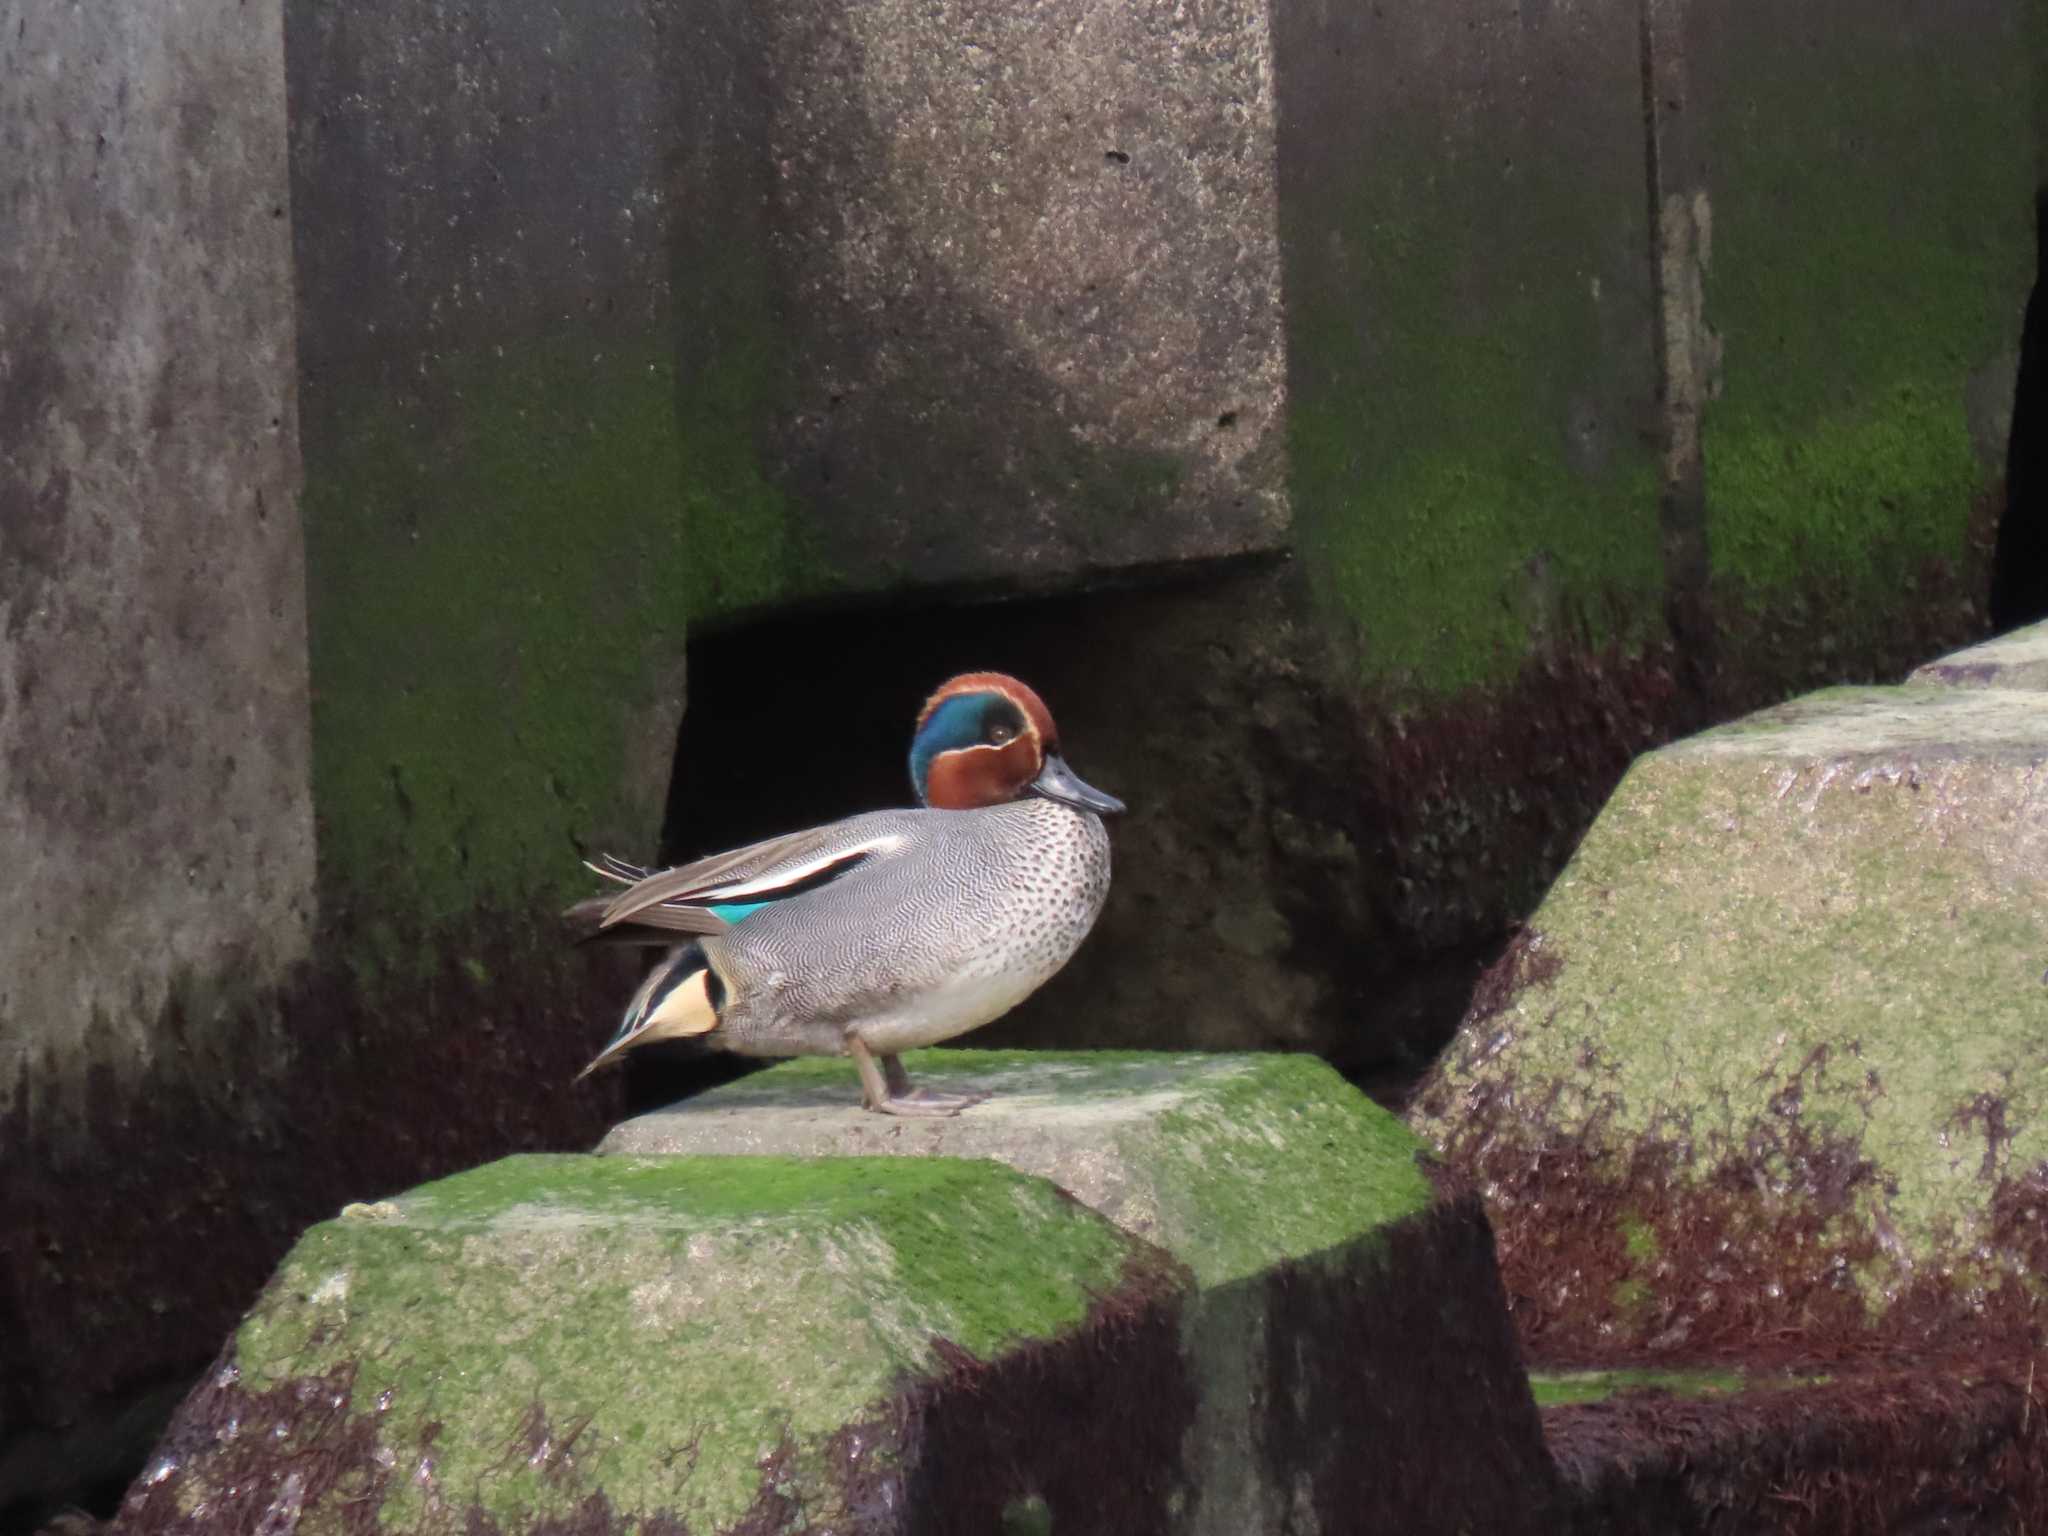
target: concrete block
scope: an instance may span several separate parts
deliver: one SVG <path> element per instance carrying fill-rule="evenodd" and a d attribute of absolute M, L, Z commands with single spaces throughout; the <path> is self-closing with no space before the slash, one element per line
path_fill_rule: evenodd
<path fill-rule="evenodd" d="M 279 18 L 218 0 L 188 0 L 171 8 L 15 8 L 0 62 L 0 659 L 0 1087 L 8 1094 L 32 1071 L 38 1105 L 58 1116 L 79 1110 L 89 1025 L 110 1027 L 126 1062 L 147 1060 L 158 1018 L 180 986 L 256 989 L 275 982 L 307 945 L 313 866 L 294 349 Z"/>
<path fill-rule="evenodd" d="M 1782 1347 L 1830 1348 L 1875 1334 L 1922 1342 L 1956 1326 L 2026 1325 L 2023 1277 L 2042 1259 L 2034 1217 L 2048 1145 L 2044 1029 L 2048 1029 L 2048 711 L 2031 691 L 1922 686 L 1824 691 L 1652 753 L 1638 761 L 1500 967 L 1483 982 L 1462 1031 L 1417 1099 L 1412 1124 L 1487 1192 L 1526 1339 L 1549 1354 L 1642 1347 L 1707 1354 L 1768 1333 Z"/>
<path fill-rule="evenodd" d="M 0 1525 L 122 1473 L 160 1423 L 162 1374 L 191 1362 L 152 1335 L 104 1373 L 85 1331 L 105 1331 L 135 1292 L 51 1237 L 40 1195 L 75 1208 L 97 1155 L 133 1162 L 129 1095 L 169 1096 L 218 1077 L 238 1010 L 260 1007 L 306 955 L 313 915 L 314 855 L 282 44 L 278 11 L 221 0 L 142 6 L 11 5 L 0 21 L 0 871 L 0 1229 L 0 1311 Z M 290 1023 L 272 1014 L 258 1038 L 264 1056 L 296 1050 Z"/>
<path fill-rule="evenodd" d="M 202 1517 L 213 1529 L 542 1531 L 996 1531 L 1010 1507 L 1057 1499 L 1060 1530 L 1159 1530 L 1192 1400 L 1176 1347 L 1175 1315 L 1186 1277 L 1164 1256 L 1039 1182 L 987 1162 L 522 1156 L 371 1205 L 355 1206 L 305 1234 L 212 1372 L 191 1394 L 117 1519 L 116 1530 L 155 1531 Z"/>
<path fill-rule="evenodd" d="M 1285 381 L 1268 6 L 1248 0 L 1199 7 L 1090 0 L 850 4 L 842 0 L 778 0 L 760 13 L 772 106 L 758 126 L 766 248 L 736 250 L 725 260 L 768 261 L 773 289 L 756 346 L 778 359 L 776 386 L 760 400 L 770 474 L 792 499 L 795 527 L 832 586 L 857 591 L 954 584 L 1042 587 L 1115 571 L 1277 548 L 1286 540 Z"/>
<path fill-rule="evenodd" d="M 1908 682 L 1973 688 L 2048 690 L 2048 622 L 2025 627 L 1930 662 L 1915 671 Z"/>
<path fill-rule="evenodd" d="M 492 905 L 525 909 L 569 892 L 579 846 L 646 846 L 657 835 L 682 699 L 683 636 L 694 580 L 681 527 L 686 455 L 669 293 L 680 39 L 667 6 L 618 0 L 561 12 L 529 6 L 467 10 L 425 0 L 347 6 L 287 3 L 294 253 L 298 272 L 317 791 L 325 884 L 352 909 L 381 918 L 401 969 L 426 961 L 409 938 Z"/>
<path fill-rule="evenodd" d="M 1876 645 L 1903 625 L 1948 630 L 1947 616 L 1983 599 L 1979 555 L 2000 512 L 2023 310 L 2035 273 L 2029 0 L 1835 0 L 1789 8 L 1766 0 L 1656 0 L 1646 40 L 1660 86 L 1652 96 L 1667 290 L 1696 288 L 1699 425 L 1712 590 L 1741 664 L 1744 644 L 1783 645 L 1785 627 L 1848 652 Z"/>
<path fill-rule="evenodd" d="M 918 1083 L 991 1092 L 990 1100 L 950 1120 L 888 1122 L 858 1108 L 846 1062 L 811 1060 L 783 1065 L 621 1124 L 599 1149 L 619 1156 L 788 1153 L 804 1157 L 988 1158 L 1048 1179 L 1124 1229 L 1171 1252 L 1195 1278 L 1181 1328 L 1198 1402 L 1186 1442 L 1188 1499 L 1173 1529 L 1221 1534 L 1289 1528 L 1290 1510 L 1313 1509 L 1323 1531 L 1500 1529 L 1550 1496 L 1549 1474 L 1475 1204 L 1435 1200 L 1415 1160 L 1416 1145 L 1400 1126 L 1319 1061 L 1306 1056 L 927 1051 L 906 1058 Z M 1468 1458 L 1454 1474 L 1437 1458 L 1452 1443 Z"/>

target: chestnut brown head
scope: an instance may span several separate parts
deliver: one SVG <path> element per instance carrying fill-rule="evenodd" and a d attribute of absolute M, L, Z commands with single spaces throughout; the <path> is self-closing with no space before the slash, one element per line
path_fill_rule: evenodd
<path fill-rule="evenodd" d="M 918 717 L 909 759 L 912 782 L 920 803 L 936 809 L 973 809 L 1000 804 L 1037 794 L 1101 816 L 1123 812 L 1123 803 L 1081 781 L 1063 761 L 1053 718 L 1036 692 L 1017 679 L 1001 673 L 977 672 L 953 677 L 931 695 Z"/>

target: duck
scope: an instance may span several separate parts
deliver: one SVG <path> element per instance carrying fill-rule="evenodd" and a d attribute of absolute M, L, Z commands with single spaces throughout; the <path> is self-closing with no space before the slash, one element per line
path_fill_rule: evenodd
<path fill-rule="evenodd" d="M 641 1045 L 678 1038 L 753 1057 L 844 1056 L 854 1061 L 865 1109 L 898 1117 L 952 1116 L 988 1098 L 985 1093 L 947 1094 L 914 1087 L 900 1059 L 903 1052 L 954 1039 L 1009 1012 L 1064 967 L 1091 931 L 1108 895 L 1112 863 L 1105 819 L 1125 813 L 1124 802 L 1084 782 L 1066 762 L 1051 713 L 1035 690 L 1007 673 L 970 671 L 941 683 L 917 713 L 907 760 L 916 806 L 868 812 L 656 871 L 605 855 L 586 867 L 624 889 L 579 903 L 565 914 L 592 938 L 667 947 L 631 998 L 616 1031 L 578 1080 Z"/>

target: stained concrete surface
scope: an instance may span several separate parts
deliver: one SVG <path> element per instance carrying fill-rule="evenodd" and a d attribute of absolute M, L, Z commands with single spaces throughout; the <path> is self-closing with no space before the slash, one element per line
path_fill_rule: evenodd
<path fill-rule="evenodd" d="M 0 68 L 0 634 L 0 1075 L 1 1092 L 32 1070 L 40 1109 L 76 1110 L 65 1067 L 94 1028 L 112 1029 L 139 1065 L 151 1057 L 150 1026 L 176 986 L 251 988 L 273 979 L 307 944 L 313 862 L 294 346 L 280 17 L 219 0 L 180 0 L 155 7 L 9 8 Z"/>
<path fill-rule="evenodd" d="M 141 1080 L 213 1072 L 219 1013 L 276 982 L 309 944 L 313 859 L 284 76 L 279 14 L 222 0 L 174 0 L 145 7 L 9 6 L 0 17 L 0 870 L 0 1098 L 16 1131 L 57 1163 L 94 1134 L 108 1094 Z M 107 1473 L 135 1435 L 116 1408 L 102 1438 L 74 1436 L 76 1400 L 54 1403 L 20 1355 L 51 1323 L 0 1304 L 0 1446 L 40 1422 L 47 1454 L 0 1457 L 0 1508 Z M 29 1295 L 65 1255 L 17 1228 L 0 1237 L 10 1297 Z M 191 1026 L 174 1052 L 160 1023 L 174 1005 Z"/>
<path fill-rule="evenodd" d="M 1200 7 L 1101 0 L 848 4 L 841 0 L 780 0 L 762 12 L 775 103 L 766 122 L 770 253 L 788 368 L 770 420 L 772 471 L 793 494 L 819 557 L 853 587 L 969 581 L 1039 584 L 1115 569 L 1276 548 L 1288 534 L 1274 80 L 1267 6 L 1242 0 Z"/>

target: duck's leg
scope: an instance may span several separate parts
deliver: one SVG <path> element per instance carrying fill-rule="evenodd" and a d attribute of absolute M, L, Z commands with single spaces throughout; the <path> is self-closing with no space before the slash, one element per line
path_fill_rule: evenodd
<path fill-rule="evenodd" d="M 865 1107 L 876 1112 L 904 1117 L 950 1117 L 990 1097 L 988 1093 L 946 1094 L 912 1088 L 907 1072 L 896 1055 L 877 1055 L 856 1035 L 848 1034 L 847 1043 L 861 1077 Z"/>

